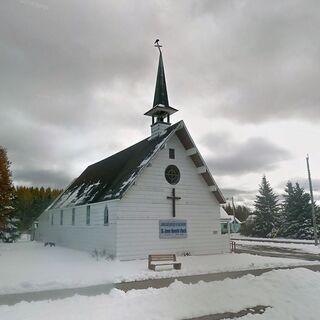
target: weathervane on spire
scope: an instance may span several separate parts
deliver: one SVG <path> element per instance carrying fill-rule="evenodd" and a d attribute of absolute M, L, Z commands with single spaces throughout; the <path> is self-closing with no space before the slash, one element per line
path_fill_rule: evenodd
<path fill-rule="evenodd" d="M 159 41 L 161 40 L 157 39 L 156 40 L 154 43 L 154 46 L 158 48 L 161 54 L 161 49 L 159 49 L 163 46 L 159 44 Z"/>

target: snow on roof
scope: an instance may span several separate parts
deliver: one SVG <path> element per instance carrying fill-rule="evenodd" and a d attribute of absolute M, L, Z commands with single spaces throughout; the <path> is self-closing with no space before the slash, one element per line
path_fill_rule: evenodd
<path fill-rule="evenodd" d="M 237 223 L 241 224 L 241 223 L 236 217 L 235 219 L 233 215 L 229 215 L 221 205 L 220 210 L 220 219 L 223 220 L 227 220 L 231 223 L 235 221 Z"/>
<path fill-rule="evenodd" d="M 230 220 L 231 218 L 230 214 L 229 216 L 228 214 L 222 206 L 220 208 L 220 219 L 223 220 Z"/>
<path fill-rule="evenodd" d="M 121 198 L 126 191 L 133 183 L 150 161 L 157 153 L 173 134 L 176 134 L 185 148 L 188 149 L 195 146 L 185 126 L 183 121 L 180 121 L 165 130 L 163 134 L 151 139 L 149 137 L 136 144 L 90 166 L 76 179 L 65 190 L 47 209 L 60 208 L 87 204 Z M 214 185 L 217 187 L 213 192 L 219 202 L 224 204 L 225 200 L 207 168 L 206 172 L 201 174 L 209 186 Z M 200 164 L 206 166 L 200 154 L 193 160 L 197 168 Z"/>

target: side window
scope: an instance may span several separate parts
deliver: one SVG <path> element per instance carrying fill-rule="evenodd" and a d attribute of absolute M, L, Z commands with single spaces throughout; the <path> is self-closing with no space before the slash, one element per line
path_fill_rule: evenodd
<path fill-rule="evenodd" d="M 108 225 L 109 223 L 109 214 L 107 205 L 106 204 L 104 211 L 104 225 Z"/>
<path fill-rule="evenodd" d="M 169 158 L 171 159 L 175 159 L 175 149 L 169 148 Z"/>
<path fill-rule="evenodd" d="M 54 223 L 54 215 L 55 214 L 51 213 L 51 225 L 55 224 Z"/>
<path fill-rule="evenodd" d="M 72 225 L 75 225 L 75 208 L 72 208 Z"/>
<path fill-rule="evenodd" d="M 63 210 L 61 210 L 60 213 L 60 225 L 63 225 Z"/>
<path fill-rule="evenodd" d="M 87 206 L 86 209 L 86 225 L 90 225 L 90 206 Z"/>
<path fill-rule="evenodd" d="M 221 223 L 221 234 L 227 234 L 228 232 L 228 223 Z"/>

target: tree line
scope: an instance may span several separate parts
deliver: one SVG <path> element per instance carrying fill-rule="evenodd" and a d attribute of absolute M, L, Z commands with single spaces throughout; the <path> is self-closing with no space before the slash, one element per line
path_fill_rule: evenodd
<path fill-rule="evenodd" d="M 12 175 L 6 149 L 0 146 L 0 241 L 11 242 L 17 239 L 21 232 L 28 231 L 31 227 L 33 222 L 50 204 L 62 191 L 57 189 L 20 186 L 14 187 L 12 180 Z"/>
<path fill-rule="evenodd" d="M 14 212 L 16 216 L 20 221 L 19 226 L 20 230 L 24 231 L 29 229 L 34 221 L 52 202 L 63 190 L 40 187 L 32 187 L 18 186 L 14 189 L 15 195 L 14 206 Z"/>
<path fill-rule="evenodd" d="M 310 196 L 297 182 L 293 184 L 290 180 L 287 183 L 283 195 L 283 201 L 280 202 L 279 197 L 273 190 L 265 175 L 263 176 L 254 205 L 254 213 L 241 225 L 241 233 L 246 236 L 265 237 L 269 238 L 276 237 L 280 237 L 296 239 L 314 239 L 314 233 L 312 211 L 312 206 Z M 320 236 L 320 211 L 319 207 L 315 206 L 317 230 Z"/>

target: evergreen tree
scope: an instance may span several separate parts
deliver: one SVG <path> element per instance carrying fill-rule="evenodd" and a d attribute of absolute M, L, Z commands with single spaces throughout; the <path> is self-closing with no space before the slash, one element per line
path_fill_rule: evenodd
<path fill-rule="evenodd" d="M 12 181 L 10 167 L 10 163 L 7 156 L 7 151 L 0 145 L 0 240 L 7 242 L 11 242 L 15 240 L 19 236 L 18 227 L 18 219 L 15 217 L 14 212 L 13 203 L 15 195 L 13 186 Z"/>
<path fill-rule="evenodd" d="M 251 214 L 251 210 L 247 207 L 243 205 L 235 205 L 235 215 L 237 219 L 242 222 L 246 220 L 249 215 Z M 222 207 L 224 208 L 224 209 L 228 214 L 233 216 L 233 209 L 231 204 L 229 203 Z"/>
<path fill-rule="evenodd" d="M 19 218 L 21 220 L 20 227 L 23 232 L 29 230 L 33 222 L 53 201 L 62 191 L 57 189 L 32 187 L 19 186 L 15 188 L 16 192 L 15 206 L 14 204 L 16 214 Z"/>
<path fill-rule="evenodd" d="M 285 237 L 297 239 L 314 239 L 314 234 L 312 216 L 312 210 L 311 206 L 310 195 L 304 191 L 304 190 L 297 182 L 294 187 L 291 182 L 288 182 L 285 191 L 283 207 L 282 206 L 284 221 L 283 226 L 280 230 L 280 235 Z"/>
<path fill-rule="evenodd" d="M 255 225 L 253 231 L 253 236 L 264 237 L 271 237 L 275 236 L 278 219 L 278 199 L 266 178 L 266 176 L 263 176 L 261 185 L 259 187 L 259 193 L 256 197 L 255 204 L 255 212 L 256 216 Z"/>

